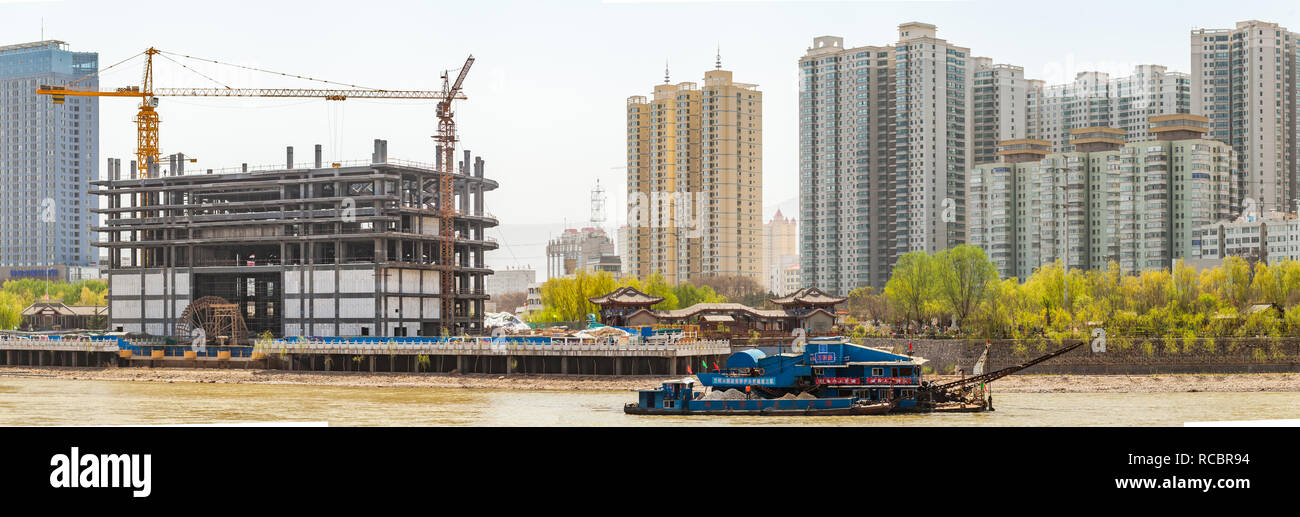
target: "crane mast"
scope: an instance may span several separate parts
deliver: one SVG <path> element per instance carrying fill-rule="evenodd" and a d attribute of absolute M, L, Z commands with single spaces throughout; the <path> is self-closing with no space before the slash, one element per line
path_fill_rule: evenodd
<path fill-rule="evenodd" d="M 444 323 L 444 329 L 449 332 L 454 331 L 456 325 L 454 263 L 455 258 L 454 243 L 454 200 L 455 144 L 457 140 L 452 102 L 458 98 L 465 98 L 459 94 L 464 80 L 474 61 L 474 57 L 470 54 L 453 84 L 449 80 L 451 71 L 442 73 L 443 85 L 442 98 L 437 105 L 438 131 L 435 137 L 441 151 L 438 207 L 440 235 L 439 273 L 441 292 L 441 316 Z"/>

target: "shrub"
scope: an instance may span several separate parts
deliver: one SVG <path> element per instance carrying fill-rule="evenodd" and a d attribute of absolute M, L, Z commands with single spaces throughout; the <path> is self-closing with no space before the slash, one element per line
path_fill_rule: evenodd
<path fill-rule="evenodd" d="M 1210 336 L 1203 339 L 1202 344 L 1203 349 L 1209 354 L 1213 354 L 1217 352 L 1217 348 L 1216 341 L 1214 337 Z"/>
<path fill-rule="evenodd" d="M 1012 353 L 1018 355 L 1023 355 L 1028 351 L 1025 340 L 1016 340 L 1012 348 Z"/>
<path fill-rule="evenodd" d="M 1189 328 L 1183 331 L 1183 345 L 1182 352 L 1190 354 L 1194 353 L 1194 349 L 1198 338 L 1195 331 Z"/>
<path fill-rule="evenodd" d="M 1164 344 L 1163 351 L 1167 354 L 1173 355 L 1178 353 L 1179 349 L 1176 336 L 1168 334 L 1162 340 Z"/>

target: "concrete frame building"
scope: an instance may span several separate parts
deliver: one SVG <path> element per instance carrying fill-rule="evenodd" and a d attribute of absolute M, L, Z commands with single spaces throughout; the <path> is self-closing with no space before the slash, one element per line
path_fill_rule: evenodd
<path fill-rule="evenodd" d="M 616 274 L 620 272 L 620 260 L 616 253 L 616 245 L 603 229 L 587 227 L 580 229 L 566 229 L 558 238 L 550 240 L 546 246 L 547 262 L 547 279 L 573 275 L 580 271 L 608 271 Z"/>
<path fill-rule="evenodd" d="M 95 182 L 91 194 L 105 197 L 107 208 L 94 210 L 106 216 L 97 245 L 108 249 L 110 328 L 170 337 L 192 300 L 216 295 L 238 306 L 251 336 L 266 330 L 277 336 L 436 336 L 444 332 L 481 331 L 485 302 L 484 277 L 493 273 L 485 264 L 484 254 L 498 245 L 483 232 L 499 223 L 484 211 L 484 193 L 498 187 L 497 182 L 484 177 L 485 162 L 466 151 L 454 179 L 454 264 L 439 264 L 438 172 L 441 164 L 424 164 L 387 158 L 387 141 L 377 140 L 371 161 L 323 165 L 318 144 L 314 163 L 294 164 L 290 147 L 284 169 L 259 171 L 240 170 L 185 174 L 183 159 L 145 179 L 137 178 L 134 163 L 123 178 L 121 160 L 109 160 L 109 179 Z M 440 293 L 443 270 L 454 274 L 454 293 Z M 454 297 L 455 315 L 440 314 L 443 294 Z"/>
<path fill-rule="evenodd" d="M 91 245 L 95 215 L 90 211 L 98 205 L 87 193 L 91 181 L 99 177 L 99 99 L 91 97 L 70 97 L 61 105 L 53 104 L 48 96 L 36 94 L 41 85 L 66 84 L 98 71 L 98 55 L 93 52 L 71 52 L 64 41 L 46 40 L 0 47 L 0 180 L 5 185 L 0 191 L 0 266 L 16 267 L 28 272 L 59 270 L 99 264 L 98 255 Z M 81 87 L 98 88 L 98 77 L 89 77 L 77 84 Z M 68 280 L 67 276 L 60 275 L 46 280 Z"/>
<path fill-rule="evenodd" d="M 761 282 L 762 124 L 762 95 L 755 85 L 734 82 L 732 71 L 722 70 L 719 62 L 718 68 L 705 73 L 703 87 L 692 82 L 668 84 L 655 85 L 652 99 L 635 95 L 627 99 L 627 177 L 629 220 L 626 271 L 642 279 L 659 272 L 672 284 L 718 275 L 744 275 Z"/>
<path fill-rule="evenodd" d="M 536 276 L 536 270 L 531 268 L 495 270 L 493 274 L 485 277 L 486 293 L 490 296 L 497 296 L 512 293 L 526 293 L 529 286 L 537 283 Z M 514 307 L 506 307 L 500 309 L 512 311 Z"/>
<path fill-rule="evenodd" d="M 1209 137 L 1231 144 L 1238 154 L 1242 171 L 1240 196 L 1254 200 L 1258 213 L 1293 210 L 1293 203 L 1300 195 L 1296 178 L 1299 173 L 1300 141 L 1297 137 L 1300 104 L 1296 103 L 1300 95 L 1300 35 L 1274 23 L 1250 20 L 1237 23 L 1234 29 L 1198 29 L 1190 32 L 1192 111 L 1209 117 L 1212 123 Z"/>
<path fill-rule="evenodd" d="M 975 166 L 970 173 L 971 210 L 969 216 L 971 244 L 985 249 L 1003 277 L 1025 278 L 1040 266 L 1060 260 L 1069 268 L 1104 270 L 1112 260 L 1125 272 L 1169 268 L 1175 259 L 1199 260 L 1203 243 L 1201 228 L 1215 221 L 1231 218 L 1235 212 L 1236 153 L 1224 143 L 1201 138 L 1208 129 L 1208 118 L 1191 115 L 1161 115 L 1148 120 L 1155 141 L 1124 142 L 1125 131 L 1117 128 L 1084 128 L 1072 130 L 1074 152 L 1050 153 L 1051 142 L 1040 140 L 1004 141 L 1000 162 Z"/>

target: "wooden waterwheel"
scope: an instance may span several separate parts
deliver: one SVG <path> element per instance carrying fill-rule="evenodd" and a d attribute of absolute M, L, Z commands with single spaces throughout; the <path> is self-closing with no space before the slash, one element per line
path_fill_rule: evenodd
<path fill-rule="evenodd" d="M 205 296 L 191 302 L 183 311 L 176 326 L 176 337 L 180 340 L 194 339 L 196 329 L 203 329 L 206 344 L 227 345 L 238 345 L 246 343 L 248 339 L 248 330 L 238 305 L 230 303 L 223 298 L 215 296 Z"/>

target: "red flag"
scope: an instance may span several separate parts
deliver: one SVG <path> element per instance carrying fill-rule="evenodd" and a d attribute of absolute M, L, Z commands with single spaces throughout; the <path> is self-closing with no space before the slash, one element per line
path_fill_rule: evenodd
<path fill-rule="evenodd" d="M 718 364 L 715 360 L 713 363 L 713 367 L 714 371 L 720 371 Z"/>
<path fill-rule="evenodd" d="M 688 360 L 687 369 L 687 373 L 689 374 L 693 374 L 693 372 L 689 361 Z"/>
<path fill-rule="evenodd" d="M 908 351 L 911 352 L 913 351 L 913 347 L 912 342 L 913 341 L 909 340 L 908 347 Z"/>

